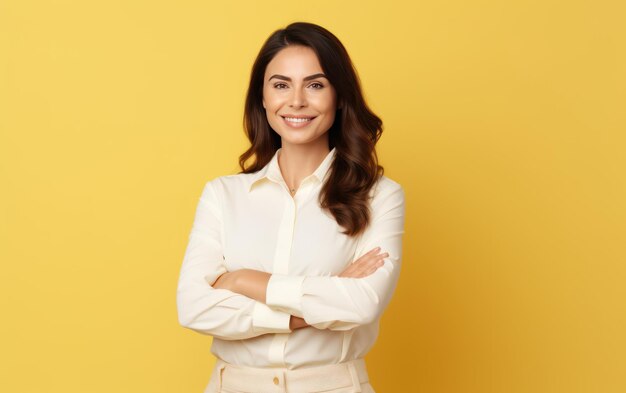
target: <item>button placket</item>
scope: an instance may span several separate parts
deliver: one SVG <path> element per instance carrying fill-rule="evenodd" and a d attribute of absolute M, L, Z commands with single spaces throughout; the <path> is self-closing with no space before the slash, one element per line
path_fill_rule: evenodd
<path fill-rule="evenodd" d="M 303 180 L 294 198 L 296 202 L 296 206 L 302 206 L 308 199 L 311 193 L 311 191 L 314 185 L 310 177 Z"/>
<path fill-rule="evenodd" d="M 295 227 L 296 211 L 296 201 L 289 195 L 285 195 L 285 207 L 283 213 L 282 219 L 280 224 L 274 261 L 273 272 L 279 274 L 288 274 L 288 268 L 293 238 L 293 232 Z"/>
<path fill-rule="evenodd" d="M 284 199 L 285 200 L 283 214 L 278 232 L 276 249 L 273 266 L 273 273 L 278 274 L 288 274 L 290 257 L 296 218 L 296 202 L 287 189 L 283 186 L 285 188 Z M 270 345 L 268 356 L 271 363 L 276 365 L 285 366 L 284 355 L 285 346 L 289 336 L 287 333 L 276 333 Z"/>

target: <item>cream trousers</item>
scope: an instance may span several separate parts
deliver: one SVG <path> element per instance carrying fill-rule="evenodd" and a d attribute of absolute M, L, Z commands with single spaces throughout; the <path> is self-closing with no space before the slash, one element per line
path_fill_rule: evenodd
<path fill-rule="evenodd" d="M 314 393 L 318 392 L 331 393 L 350 393 L 354 392 L 369 393 L 375 393 L 369 382 L 364 358 L 342 363 L 292 370 L 284 368 L 256 368 L 237 366 L 226 363 L 218 359 L 213 370 L 211 380 L 203 393 Z"/>

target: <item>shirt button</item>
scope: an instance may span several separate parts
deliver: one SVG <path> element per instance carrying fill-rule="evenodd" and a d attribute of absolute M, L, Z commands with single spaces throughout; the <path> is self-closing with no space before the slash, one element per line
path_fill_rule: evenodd
<path fill-rule="evenodd" d="M 279 383 L 279 381 L 278 377 L 274 377 L 273 379 L 273 383 L 276 385 L 280 384 Z"/>

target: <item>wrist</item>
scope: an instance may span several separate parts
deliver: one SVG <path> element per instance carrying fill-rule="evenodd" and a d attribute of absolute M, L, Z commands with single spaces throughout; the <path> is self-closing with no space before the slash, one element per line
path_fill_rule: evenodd
<path fill-rule="evenodd" d="M 229 290 L 233 292 L 237 292 L 239 277 L 238 271 L 233 271 L 231 272 L 226 272 L 218 277 L 213 285 L 214 288 L 217 288 Z"/>
<path fill-rule="evenodd" d="M 291 315 L 290 319 L 289 328 L 292 330 L 294 330 L 309 326 L 303 318 L 298 317 Z"/>

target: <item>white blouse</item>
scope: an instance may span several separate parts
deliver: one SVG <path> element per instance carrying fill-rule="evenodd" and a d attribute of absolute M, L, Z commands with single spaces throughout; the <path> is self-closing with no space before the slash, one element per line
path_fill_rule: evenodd
<path fill-rule="evenodd" d="M 279 148 L 265 168 L 251 174 L 236 174 L 217 177 L 207 182 L 200 196 L 179 277 L 177 292 L 178 319 L 182 326 L 213 337 L 211 352 L 217 357 L 231 364 L 256 367 L 284 367 L 294 369 L 342 362 L 364 357 L 376 341 L 381 315 L 391 299 L 399 277 L 404 227 L 405 201 L 403 187 L 384 175 L 370 193 L 372 220 L 366 231 L 356 238 L 344 235 L 333 216 L 319 207 L 318 194 L 337 152 L 334 147 L 314 172 L 303 180 L 296 194 L 292 197 L 281 173 L 278 163 Z M 215 289 L 211 285 L 223 272 L 247 268 L 272 273 L 266 292 L 266 304 L 225 289 Z M 380 253 L 389 253 L 382 266 L 369 276 L 361 278 L 336 277 L 347 265 L 377 246 L 381 247 Z M 290 315 L 301 317 L 311 326 L 291 331 L 289 327 Z"/>

